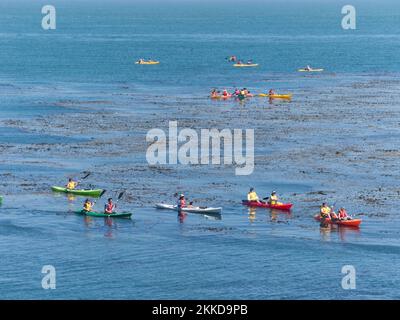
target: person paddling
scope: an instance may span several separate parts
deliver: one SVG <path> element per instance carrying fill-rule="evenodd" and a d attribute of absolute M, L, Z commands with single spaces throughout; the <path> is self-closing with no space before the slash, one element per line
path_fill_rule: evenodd
<path fill-rule="evenodd" d="M 257 194 L 254 189 L 255 188 L 250 188 L 250 190 L 247 196 L 247 200 L 250 202 L 260 202 L 259 199 L 258 195 Z"/>
<path fill-rule="evenodd" d="M 182 208 L 186 207 L 186 202 L 185 197 L 182 193 L 179 197 L 177 205 L 178 207 L 178 209 L 182 209 Z"/>
<path fill-rule="evenodd" d="M 322 219 L 331 219 L 331 215 L 332 209 L 329 207 L 328 207 L 326 203 L 325 204 L 324 202 L 320 208 L 320 215 Z"/>
<path fill-rule="evenodd" d="M 341 207 L 338 212 L 338 219 L 341 220 L 351 220 L 352 218 L 348 215 L 346 210 L 344 209 L 346 208 Z"/>
<path fill-rule="evenodd" d="M 113 199 L 111 198 L 110 197 L 105 205 L 104 212 L 106 214 L 113 214 L 116 208 L 116 204 L 113 203 Z"/>
<path fill-rule="evenodd" d="M 268 93 L 270 96 L 276 95 L 275 91 L 272 89 L 270 89 Z"/>
<path fill-rule="evenodd" d="M 90 212 L 92 211 L 92 206 L 93 208 L 94 203 L 88 199 L 86 199 L 83 205 L 83 211 Z"/>
<path fill-rule="evenodd" d="M 74 182 L 72 178 L 69 178 L 68 183 L 67 182 L 66 188 L 70 190 L 74 190 L 79 183 L 75 181 Z"/>
<path fill-rule="evenodd" d="M 263 199 L 268 199 L 268 204 L 274 205 L 278 204 L 282 204 L 277 200 L 279 200 L 278 195 L 277 197 L 276 191 L 273 191 L 270 196 L 271 197 L 265 198 Z"/>

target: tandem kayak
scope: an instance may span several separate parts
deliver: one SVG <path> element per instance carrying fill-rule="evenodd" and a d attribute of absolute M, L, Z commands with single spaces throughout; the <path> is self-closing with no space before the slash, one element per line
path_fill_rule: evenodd
<path fill-rule="evenodd" d="M 102 193 L 105 190 L 101 189 L 75 189 L 73 190 L 62 187 L 53 186 L 52 189 L 53 192 L 59 192 L 77 195 L 92 197 L 99 197 Z"/>
<path fill-rule="evenodd" d="M 192 213 L 217 214 L 221 213 L 222 209 L 221 207 L 214 208 L 210 207 L 186 207 L 181 209 L 181 211 Z M 177 205 L 164 204 L 160 203 L 155 205 L 156 208 L 161 209 L 166 209 L 170 210 L 179 211 Z"/>
<path fill-rule="evenodd" d="M 130 213 L 120 213 L 106 214 L 102 212 L 98 212 L 92 211 L 88 212 L 83 210 L 79 211 L 74 212 L 77 214 L 89 216 L 94 217 L 104 217 L 123 218 L 130 218 L 132 214 Z"/>
<path fill-rule="evenodd" d="M 285 204 L 284 203 L 280 204 L 271 204 L 264 202 L 251 202 L 246 200 L 242 200 L 242 204 L 251 207 L 260 207 L 265 208 L 276 209 L 281 210 L 288 211 L 292 208 L 293 204 L 289 203 Z"/>
<path fill-rule="evenodd" d="M 158 61 L 147 61 L 139 62 L 141 61 L 136 61 L 135 64 L 146 65 L 155 65 L 161 63 Z"/>
<path fill-rule="evenodd" d="M 273 99 L 290 99 L 292 98 L 292 94 L 276 94 L 272 95 L 268 94 L 258 94 L 259 97 L 265 97 Z"/>
<path fill-rule="evenodd" d="M 298 69 L 298 72 L 321 72 L 325 70 L 323 69 L 312 69 L 310 70 L 306 69 L 302 68 L 304 69 Z"/>
<path fill-rule="evenodd" d="M 332 224 L 351 227 L 359 227 L 362 221 L 361 219 L 343 220 L 337 220 L 333 221 L 330 219 L 325 219 L 326 222 Z M 318 221 L 321 221 L 321 216 L 318 214 L 314 216 L 314 219 Z"/>
<path fill-rule="evenodd" d="M 228 99 L 232 97 L 232 95 L 225 96 L 221 95 L 216 95 L 218 96 L 211 96 L 211 99 L 220 99 L 224 100 Z"/>
<path fill-rule="evenodd" d="M 259 65 L 257 64 L 233 64 L 234 67 L 256 67 Z"/>

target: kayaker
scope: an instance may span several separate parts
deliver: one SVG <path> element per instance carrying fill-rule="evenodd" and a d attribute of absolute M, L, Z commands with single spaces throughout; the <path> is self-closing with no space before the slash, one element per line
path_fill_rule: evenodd
<path fill-rule="evenodd" d="M 71 179 L 70 177 L 66 186 L 67 189 L 71 190 L 75 189 L 78 184 L 78 182 L 73 181 L 72 177 Z"/>
<path fill-rule="evenodd" d="M 305 70 L 310 71 L 313 69 L 308 65 L 305 67 Z"/>
<path fill-rule="evenodd" d="M 331 213 L 332 211 L 330 207 L 328 207 L 326 203 L 325 204 L 324 202 L 320 208 L 320 212 L 321 218 L 326 219 L 330 219 L 331 217 Z"/>
<path fill-rule="evenodd" d="M 240 90 L 236 88 L 235 87 L 234 94 L 234 95 L 238 96 L 240 94 Z"/>
<path fill-rule="evenodd" d="M 276 95 L 275 91 L 272 89 L 270 89 L 268 94 L 271 96 L 274 95 Z"/>
<path fill-rule="evenodd" d="M 177 205 L 179 210 L 180 209 L 186 207 L 186 202 L 185 197 L 182 193 L 179 197 Z"/>
<path fill-rule="evenodd" d="M 91 212 L 92 210 L 93 205 L 95 204 L 88 199 L 86 199 L 83 206 L 83 210 L 87 212 Z"/>
<path fill-rule="evenodd" d="M 229 97 L 230 95 L 226 89 L 224 89 L 222 95 L 225 97 Z"/>
<path fill-rule="evenodd" d="M 113 203 L 113 199 L 111 198 L 110 197 L 105 205 L 104 212 L 104 213 L 109 214 L 113 214 L 116 208 L 116 204 Z"/>
<path fill-rule="evenodd" d="M 339 220 L 351 220 L 351 217 L 348 215 L 346 210 L 344 209 L 346 208 L 341 207 L 338 212 L 338 216 Z"/>
<path fill-rule="evenodd" d="M 186 208 L 193 208 L 194 206 L 193 207 L 193 202 L 192 201 L 188 203 L 190 204 L 186 206 L 188 207 Z"/>
<path fill-rule="evenodd" d="M 253 64 L 253 61 L 252 60 L 248 60 L 247 63 L 249 65 Z"/>
<path fill-rule="evenodd" d="M 211 98 L 214 98 L 218 96 L 218 91 L 215 89 L 214 88 L 211 92 Z"/>
<path fill-rule="evenodd" d="M 279 200 L 278 196 L 276 195 L 276 191 L 273 191 L 268 199 L 268 203 L 272 205 L 279 204 L 278 200 Z"/>
<path fill-rule="evenodd" d="M 255 188 L 250 188 L 250 190 L 247 196 L 247 200 L 250 202 L 260 202 L 259 199 L 258 195 L 257 194 L 254 189 Z"/>

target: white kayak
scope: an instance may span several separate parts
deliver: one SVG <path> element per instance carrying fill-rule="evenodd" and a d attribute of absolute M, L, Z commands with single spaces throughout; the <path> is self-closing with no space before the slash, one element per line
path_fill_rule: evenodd
<path fill-rule="evenodd" d="M 186 207 L 181 210 L 182 211 L 190 213 L 212 213 L 216 214 L 221 213 L 222 209 L 221 207 L 214 208 L 210 207 L 198 207 L 192 206 L 194 207 Z M 160 203 L 158 204 L 156 204 L 155 207 L 159 209 L 166 209 L 170 210 L 179 211 L 177 205 L 164 204 Z"/>

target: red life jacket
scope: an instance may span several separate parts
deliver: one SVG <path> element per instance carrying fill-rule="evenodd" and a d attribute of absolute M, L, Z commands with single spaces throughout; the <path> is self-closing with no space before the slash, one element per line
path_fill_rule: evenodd
<path fill-rule="evenodd" d="M 105 207 L 105 211 L 109 213 L 113 212 L 115 208 L 115 204 L 113 202 L 112 204 L 108 203 L 107 203 Z"/>
<path fill-rule="evenodd" d="M 186 206 L 186 204 L 185 199 L 179 199 L 178 202 L 178 207 L 182 208 Z"/>

